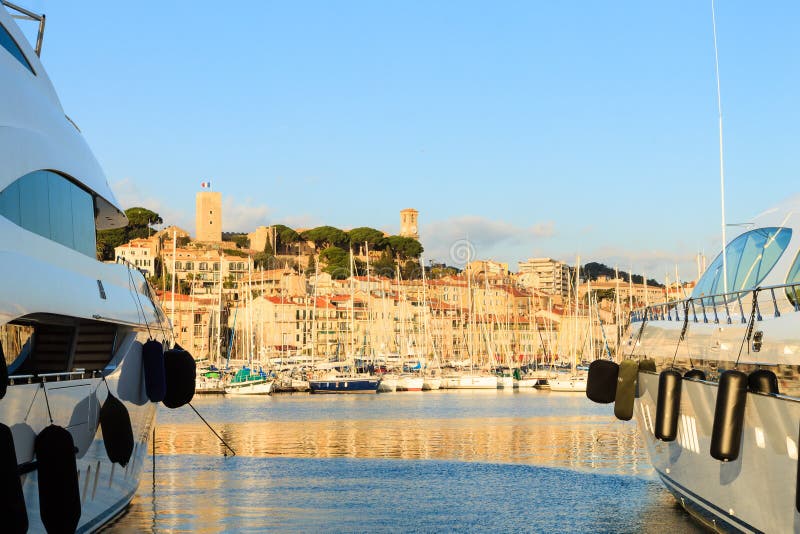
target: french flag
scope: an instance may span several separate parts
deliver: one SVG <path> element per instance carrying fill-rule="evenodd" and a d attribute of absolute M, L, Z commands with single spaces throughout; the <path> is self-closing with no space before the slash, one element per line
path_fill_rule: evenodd
<path fill-rule="evenodd" d="M 207 182 L 201 182 L 201 188 L 206 189 L 210 189 L 211 187 L 211 182 L 209 181 Z"/>

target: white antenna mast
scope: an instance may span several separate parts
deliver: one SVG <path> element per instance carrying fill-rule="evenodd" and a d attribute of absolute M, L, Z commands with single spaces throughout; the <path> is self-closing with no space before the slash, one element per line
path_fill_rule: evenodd
<path fill-rule="evenodd" d="M 714 0 L 711 0 L 712 17 L 715 57 L 715 68 L 717 88 L 718 112 L 719 136 L 720 185 L 721 195 L 721 216 L 722 238 L 723 281 L 724 294 L 728 292 L 727 268 L 726 247 L 727 242 L 726 237 L 725 202 L 724 173 L 723 142 L 723 128 L 719 68 L 717 37 Z"/>

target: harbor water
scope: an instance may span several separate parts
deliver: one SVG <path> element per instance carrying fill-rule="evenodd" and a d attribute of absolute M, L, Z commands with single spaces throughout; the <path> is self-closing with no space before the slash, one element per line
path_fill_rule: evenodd
<path fill-rule="evenodd" d="M 580 394 L 562 394 L 543 391 L 441 391 L 432 392 L 334 396 L 297 394 L 262 397 L 195 397 L 193 404 L 235 451 L 237 456 L 222 456 L 225 449 L 188 406 L 174 411 L 160 408 L 155 432 L 154 453 L 149 458 L 138 493 L 127 513 L 107 528 L 109 532 L 171 531 L 216 532 L 309 531 L 332 532 L 418 531 L 639 532 L 685 532 L 700 531 L 660 483 L 649 465 L 635 423 L 614 420 L 612 407 L 593 404 Z"/>

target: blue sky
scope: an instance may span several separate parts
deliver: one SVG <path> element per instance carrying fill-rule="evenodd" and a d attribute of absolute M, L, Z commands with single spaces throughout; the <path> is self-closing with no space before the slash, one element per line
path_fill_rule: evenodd
<path fill-rule="evenodd" d="M 408 1 L 318 2 L 99 2 L 31 0 L 25 6 L 48 14 L 43 59 L 67 112 L 83 130 L 124 206 L 143 205 L 193 232 L 194 194 L 205 179 L 224 195 L 224 230 L 248 231 L 260 224 L 370 226 L 397 233 L 401 208 L 416 207 L 427 258 L 453 263 L 450 249 L 467 236 L 478 256 L 511 263 L 536 255 L 608 263 L 661 279 L 678 264 L 683 279 L 692 277 L 695 253 L 705 251 L 711 262 L 719 247 L 720 224 L 717 113 L 710 1 L 465 2 Z M 727 219 L 740 222 L 798 191 L 800 40 L 800 2 L 717 2 L 726 160 Z"/>

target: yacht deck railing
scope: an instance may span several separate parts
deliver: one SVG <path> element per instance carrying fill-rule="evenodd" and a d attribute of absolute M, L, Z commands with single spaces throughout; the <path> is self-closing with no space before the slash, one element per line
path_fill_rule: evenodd
<path fill-rule="evenodd" d="M 751 313 L 757 321 L 763 320 L 764 314 L 770 314 L 776 318 L 787 312 L 800 312 L 800 282 L 753 288 L 725 293 L 693 297 L 650 305 L 630 313 L 631 323 L 646 321 L 686 321 L 687 315 L 693 323 L 733 324 L 734 321 L 746 324 Z"/>

